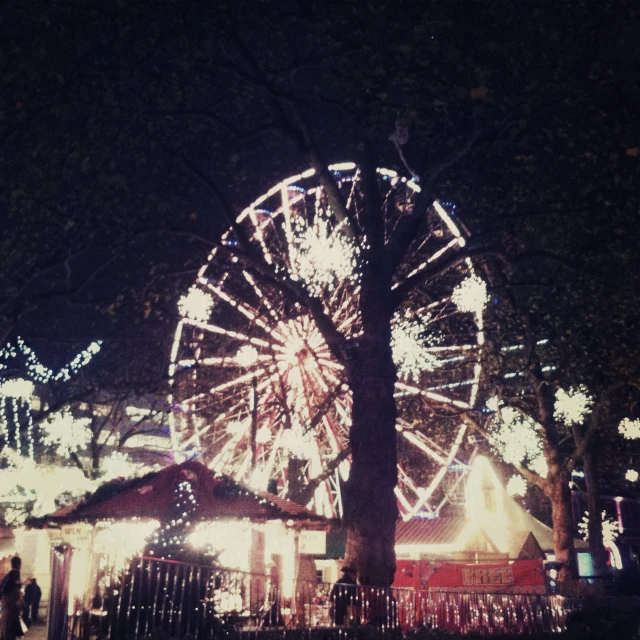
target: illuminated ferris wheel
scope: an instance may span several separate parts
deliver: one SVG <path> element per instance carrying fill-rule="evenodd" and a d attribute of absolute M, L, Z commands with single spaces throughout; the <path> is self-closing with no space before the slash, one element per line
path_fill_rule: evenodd
<path fill-rule="evenodd" d="M 208 466 L 256 488 L 276 490 L 281 496 L 305 496 L 304 502 L 323 515 L 334 516 L 342 512 L 341 485 L 349 476 L 348 436 L 351 417 L 351 398 L 343 366 L 334 358 L 308 310 L 277 286 L 270 272 L 301 287 L 316 300 L 344 336 L 356 341 L 361 330 L 358 307 L 360 247 L 332 211 L 329 199 L 313 169 L 280 182 L 242 212 L 199 272 L 195 283 L 179 302 L 180 319 L 173 342 L 170 370 L 172 393 L 171 436 L 177 460 L 199 453 Z M 431 437 L 428 423 L 434 416 L 453 415 L 475 405 L 481 371 L 480 352 L 483 342 L 483 311 L 487 296 L 486 287 L 467 258 L 413 290 L 394 316 L 392 335 L 393 356 L 398 370 L 397 396 L 399 445 L 409 452 L 400 458 L 397 494 L 401 514 L 407 518 L 419 511 L 437 513 L 436 491 L 451 468 L 463 468 L 465 424 L 459 419 L 445 436 Z M 463 248 L 466 240 L 451 211 L 436 201 L 425 213 L 425 222 L 396 273 L 394 287 L 440 263 Z M 377 170 L 387 233 L 391 234 L 401 218 L 411 212 L 420 186 L 388 169 Z M 358 168 L 352 162 L 329 166 L 355 225 L 363 202 Z M 253 270 L 238 256 L 240 233 L 247 240 L 269 269 Z"/>

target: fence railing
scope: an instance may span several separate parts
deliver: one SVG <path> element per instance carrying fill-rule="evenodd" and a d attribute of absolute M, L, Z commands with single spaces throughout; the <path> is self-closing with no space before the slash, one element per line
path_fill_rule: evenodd
<path fill-rule="evenodd" d="M 386 589 L 298 581 L 292 588 L 282 584 L 277 576 L 253 574 L 202 565 L 160 560 L 145 557 L 133 560 L 125 566 L 115 567 L 108 557 L 95 556 L 91 560 L 88 583 L 78 592 L 78 584 L 69 586 L 69 558 L 53 563 L 53 584 L 59 584 L 58 597 L 51 602 L 49 640 L 121 640 L 154 636 L 204 639 L 268 629 L 289 629 L 342 628 L 360 624 L 372 624 L 382 629 L 400 629 L 407 631 L 424 626 L 459 632 L 479 631 L 484 634 L 554 632 L 563 630 L 567 613 L 580 605 L 577 601 L 553 595 L 501 593 L 478 593 L 390 588 Z M 55 620 L 56 636 L 51 635 L 51 620 Z"/>

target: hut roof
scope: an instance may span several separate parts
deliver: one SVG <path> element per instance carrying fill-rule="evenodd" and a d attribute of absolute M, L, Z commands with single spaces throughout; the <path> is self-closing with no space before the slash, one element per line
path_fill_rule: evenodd
<path fill-rule="evenodd" d="M 197 506 L 195 518 L 201 520 L 232 518 L 256 521 L 277 520 L 293 520 L 308 527 L 327 526 L 331 521 L 293 502 L 266 492 L 250 489 L 225 476 L 214 472 L 198 461 L 189 460 L 137 478 L 126 480 L 120 479 L 107 483 L 86 499 L 77 504 L 64 507 L 51 514 L 30 522 L 34 526 L 84 521 L 90 522 L 136 518 L 166 520 L 171 517 L 175 494 L 176 483 L 182 480 L 189 480 L 192 484 Z"/>

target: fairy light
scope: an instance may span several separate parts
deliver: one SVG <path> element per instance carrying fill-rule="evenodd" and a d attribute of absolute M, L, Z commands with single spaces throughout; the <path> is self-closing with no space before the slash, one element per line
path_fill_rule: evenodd
<path fill-rule="evenodd" d="M 392 335 L 391 342 L 393 358 L 401 378 L 409 380 L 419 380 L 422 373 L 426 371 L 433 371 L 442 364 L 430 349 L 442 341 L 442 337 L 428 330 L 428 325 L 432 318 L 430 314 L 425 314 L 419 319 L 412 319 L 408 312 L 405 316 L 396 315 L 395 322 L 392 328 Z"/>
<path fill-rule="evenodd" d="M 169 559 L 175 558 L 185 552 L 187 539 L 193 528 L 198 506 L 192 483 L 186 479 L 177 482 L 174 489 L 175 499 L 170 520 L 166 522 L 162 522 L 153 534 L 153 538 L 150 544 L 149 553 L 157 557 Z"/>
<path fill-rule="evenodd" d="M 100 482 L 106 482 L 118 478 L 129 478 L 148 473 L 159 467 L 155 464 L 155 468 L 141 463 L 135 463 L 128 454 L 116 451 L 100 460 Z"/>
<path fill-rule="evenodd" d="M 626 439 L 634 440 L 636 439 L 640 439 L 640 419 L 632 420 L 625 418 L 620 423 L 618 429 L 619 433 Z"/>
<path fill-rule="evenodd" d="M 250 522 L 234 520 L 217 520 L 198 523 L 187 539 L 188 544 L 195 549 L 210 553 L 215 556 L 218 563 L 226 568 L 246 571 L 250 569 L 248 551 L 251 547 L 252 526 Z"/>
<path fill-rule="evenodd" d="M 295 423 L 290 429 L 283 430 L 282 434 L 281 445 L 284 450 L 293 458 L 304 460 L 308 460 L 311 456 L 317 447 L 315 431 L 311 429 L 305 430 L 299 423 Z"/>
<path fill-rule="evenodd" d="M 34 439 L 33 428 L 34 428 L 32 411 L 30 405 L 27 412 L 27 445 L 29 457 L 32 459 L 34 458 Z"/>
<path fill-rule="evenodd" d="M 258 351 L 254 347 L 250 345 L 243 345 L 238 351 L 236 355 L 236 360 L 240 366 L 245 367 L 251 367 L 258 361 L 259 357 Z"/>
<path fill-rule="evenodd" d="M 30 514 L 39 517 L 56 510 L 56 502 L 62 494 L 67 494 L 78 497 L 96 489 L 96 483 L 86 478 L 82 471 L 76 467 L 46 466 L 36 464 L 31 458 L 23 456 L 13 449 L 5 448 L 1 455 L 5 467 L 0 470 L 0 502 L 16 504 L 21 503 L 33 503 Z"/>
<path fill-rule="evenodd" d="M 638 471 L 633 469 L 628 469 L 630 470 L 627 470 L 625 475 L 625 479 L 630 482 L 637 482 L 639 477 L 639 475 Z"/>
<path fill-rule="evenodd" d="M 179 299 L 178 306 L 179 311 L 182 317 L 202 322 L 206 322 L 209 318 L 213 307 L 213 297 L 195 286 L 190 289 L 188 293 L 184 295 Z"/>
<path fill-rule="evenodd" d="M 485 282 L 474 273 L 465 279 L 453 289 L 452 300 L 459 311 L 480 314 L 490 299 L 487 292 L 487 286 Z"/>
<path fill-rule="evenodd" d="M 308 224 L 302 216 L 296 216 L 293 220 L 290 241 L 292 248 L 290 275 L 293 280 L 302 280 L 311 295 L 320 297 L 325 290 L 332 291 L 338 282 L 350 281 L 356 283 L 359 277 L 358 264 L 360 249 L 331 219 L 331 210 L 319 208 L 312 224 Z"/>
<path fill-rule="evenodd" d="M 489 429 L 493 447 L 508 464 L 523 464 L 542 477 L 546 477 L 548 471 L 546 461 L 544 457 L 541 439 L 539 435 L 539 426 L 533 419 L 524 416 L 514 408 L 504 405 L 498 406 L 498 400 L 494 397 L 487 402 L 487 408 L 494 413 Z"/>
<path fill-rule="evenodd" d="M 16 451 L 20 451 L 21 447 L 20 436 L 20 420 L 18 410 L 19 405 L 15 398 L 11 398 L 12 415 L 13 419 L 14 429 L 14 446 Z"/>
<path fill-rule="evenodd" d="M 0 437 L 7 433 L 8 425 L 6 415 L 6 397 L 0 394 Z"/>
<path fill-rule="evenodd" d="M 607 515 L 606 511 L 602 511 L 601 515 L 603 543 L 605 547 L 610 547 L 614 544 L 620 533 L 618 522 Z M 578 528 L 583 540 L 588 541 L 589 512 L 585 511 L 582 519 L 578 524 Z"/>
<path fill-rule="evenodd" d="M 569 426 L 573 424 L 580 424 L 591 411 L 593 404 L 593 399 L 583 384 L 578 387 L 570 388 L 567 392 L 560 388 L 556 393 L 556 399 L 554 409 L 554 418 Z"/>
<path fill-rule="evenodd" d="M 226 425 L 226 433 L 233 438 L 238 438 L 242 436 L 247 430 L 250 426 L 250 419 L 246 419 L 242 421 L 229 421 Z"/>
<path fill-rule="evenodd" d="M 7 368 L 6 361 L 22 356 L 26 372 L 31 380 L 38 383 L 63 382 L 67 381 L 82 368 L 87 365 L 100 350 L 103 341 L 95 341 L 78 354 L 68 363 L 56 371 L 42 364 L 34 352 L 19 335 L 16 339 L 16 345 L 8 344 L 0 351 L 0 370 Z"/>
<path fill-rule="evenodd" d="M 518 476 L 514 475 L 509 480 L 506 486 L 507 493 L 511 496 L 525 496 L 527 489 L 527 485 L 526 481 L 522 476 Z"/>
<path fill-rule="evenodd" d="M 41 425 L 42 433 L 42 441 L 45 446 L 55 448 L 57 454 L 63 457 L 67 457 L 86 447 L 89 443 L 91 439 L 91 431 L 89 427 L 91 423 L 91 418 L 76 418 L 67 407 L 49 416 Z"/>
<path fill-rule="evenodd" d="M 256 437 L 256 444 L 263 445 L 271 441 L 273 434 L 267 425 L 261 427 L 257 430 Z"/>
<path fill-rule="evenodd" d="M 30 458 L 34 457 L 34 430 L 32 400 L 35 393 L 35 383 L 43 384 L 69 381 L 81 368 L 85 367 L 100 350 L 102 341 L 95 341 L 76 355 L 73 359 L 56 371 L 44 365 L 22 338 L 18 335 L 15 345 L 11 343 L 0 349 L 0 372 L 7 369 L 9 360 L 20 359 L 22 368 L 27 377 L 22 377 L 7 379 L 0 382 L 0 431 L 5 432 L 5 445 L 13 446 L 16 451 L 21 451 L 23 444 L 21 438 L 26 431 L 26 448 Z M 10 423 L 13 423 L 13 444 L 9 440 Z M 9 408 L 11 414 L 6 414 Z M 23 427 L 26 420 L 26 429 Z"/>
<path fill-rule="evenodd" d="M 33 382 L 29 380 L 21 378 L 12 379 L 6 380 L 0 383 L 0 395 L 16 400 L 28 401 L 32 397 L 35 388 Z"/>

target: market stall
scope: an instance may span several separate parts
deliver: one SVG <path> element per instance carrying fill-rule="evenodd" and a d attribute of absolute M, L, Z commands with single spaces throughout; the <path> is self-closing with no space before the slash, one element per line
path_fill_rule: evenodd
<path fill-rule="evenodd" d="M 190 625 L 213 624 L 213 617 L 244 618 L 247 624 L 263 624 L 270 613 L 274 625 L 296 615 L 296 582 L 301 564 L 305 564 L 301 549 L 310 553 L 309 539 L 322 546 L 322 534 L 332 522 L 294 503 L 263 491 L 254 491 L 206 468 L 199 462 L 191 460 L 139 478 L 109 483 L 84 502 L 62 509 L 32 524 L 46 527 L 55 546 L 53 566 L 59 570 L 53 581 L 64 584 L 53 596 L 49 629 L 66 625 L 77 638 L 74 626 L 90 625 L 104 637 L 112 637 L 160 624 L 174 631 Z M 269 611 L 270 603 L 278 602 L 275 610 Z"/>

